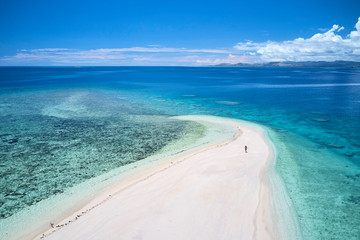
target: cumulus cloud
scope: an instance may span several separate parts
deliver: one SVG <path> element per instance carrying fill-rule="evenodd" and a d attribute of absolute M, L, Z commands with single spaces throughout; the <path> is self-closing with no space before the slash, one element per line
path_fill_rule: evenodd
<path fill-rule="evenodd" d="M 192 66 L 213 65 L 224 63 L 253 63 L 275 61 L 322 61 L 347 60 L 360 61 L 360 16 L 355 26 L 355 30 L 349 32 L 349 34 L 343 37 L 340 33 L 344 32 L 344 28 L 334 24 L 331 29 L 320 29 L 321 33 L 318 33 L 309 38 L 298 38 L 293 40 L 278 42 L 273 41 L 259 42 L 245 41 L 247 42 L 240 42 L 231 48 L 198 49 L 162 47 L 158 45 L 148 45 L 144 47 L 112 48 L 85 49 L 54 48 L 22 49 L 13 55 L 0 57 L 0 65 L 113 65 L 179 65 Z"/>
<path fill-rule="evenodd" d="M 264 61 L 322 61 L 347 60 L 360 61 L 360 16 L 355 26 L 356 30 L 352 31 L 344 38 L 341 35 L 337 34 L 345 28 L 334 24 L 331 29 L 323 33 L 318 33 L 307 39 L 302 38 L 298 38 L 294 40 L 279 42 L 268 41 L 258 43 L 249 41 L 238 43 L 234 48 L 243 53 L 257 56 Z"/>

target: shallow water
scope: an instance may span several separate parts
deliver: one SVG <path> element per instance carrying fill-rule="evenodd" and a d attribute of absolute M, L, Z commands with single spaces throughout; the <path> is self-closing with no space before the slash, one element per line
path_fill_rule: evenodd
<path fill-rule="evenodd" d="M 142 159 L 157 152 L 163 147 L 184 134 L 189 123 L 167 119 L 170 115 L 207 114 L 250 120 L 267 126 L 273 130 L 271 137 L 280 153 L 275 167 L 283 179 L 296 212 L 304 239 L 358 239 L 360 233 L 360 125 L 360 70 L 348 68 L 217 68 L 103 67 L 81 68 L 49 68 L 0 68 L 0 154 L 1 158 L 0 173 L 0 218 L 4 219 L 26 207 L 70 187 L 128 163 Z"/>
<path fill-rule="evenodd" d="M 156 116 L 137 113 L 135 116 L 126 102 L 111 99 L 111 96 L 91 91 L 60 91 L 49 94 L 41 92 L 35 96 L 19 94 L 8 99 L 11 109 L 7 114 L 0 117 L 1 124 L 0 135 L 2 142 L 0 146 L 1 164 L 1 178 L 0 188 L 2 204 L 0 208 L 0 217 L 5 218 L 25 207 L 30 206 L 54 194 L 61 193 L 67 188 L 118 167 L 150 156 L 178 137 L 180 132 L 185 128 L 186 123 L 169 119 L 164 116 Z M 29 104 L 35 109 L 28 109 L 22 107 Z M 106 106 L 98 105 L 101 101 Z M 95 102 L 97 106 L 90 106 Z M 32 100 L 28 103 L 29 96 Z M 39 100 L 39 106 L 35 106 Z"/>

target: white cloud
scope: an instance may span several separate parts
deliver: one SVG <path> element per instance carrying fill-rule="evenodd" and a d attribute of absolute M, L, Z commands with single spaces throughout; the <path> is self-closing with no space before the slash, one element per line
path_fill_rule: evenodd
<path fill-rule="evenodd" d="M 252 63 L 274 61 L 316 61 L 351 60 L 360 61 L 360 16 L 354 30 L 344 37 L 339 34 L 344 28 L 334 24 L 333 27 L 316 34 L 309 38 L 298 38 L 293 40 L 278 42 L 273 41 L 259 42 L 246 41 L 239 43 L 231 49 L 197 49 L 162 47 L 158 45 L 150 45 L 143 47 L 113 48 L 103 48 L 82 50 L 78 49 L 58 48 L 20 49 L 15 55 L 0 57 L 0 65 L 113 65 L 187 65 L 213 65 L 223 63 Z"/>
<path fill-rule="evenodd" d="M 54 52 L 65 51 L 69 51 L 73 49 L 63 48 L 44 48 L 42 49 L 37 49 L 31 50 L 29 51 L 40 52 Z"/>
<path fill-rule="evenodd" d="M 33 64 L 56 65 L 172 65 L 176 64 L 183 65 L 202 65 L 206 64 L 196 60 L 207 58 L 213 55 L 220 57 L 230 54 L 230 50 L 218 49 L 198 49 L 176 48 L 154 47 L 141 47 L 119 48 L 104 48 L 84 50 L 61 48 L 24 49 L 22 49 L 16 54 L 12 56 L 6 56 L 0 59 L 0 64 L 5 62 L 8 65 L 29 65 Z"/>
<path fill-rule="evenodd" d="M 169 48 L 149 47 L 133 47 L 129 48 L 115 48 L 97 49 L 89 50 L 87 51 L 96 52 L 112 53 L 119 52 L 140 52 L 159 53 L 229 53 L 229 51 L 228 50 L 214 49 L 196 49 L 176 48 Z"/>
<path fill-rule="evenodd" d="M 214 56 L 210 56 L 206 58 L 200 58 L 196 60 L 197 63 L 210 65 L 214 65 L 224 63 L 236 64 L 237 63 L 252 63 L 257 62 L 258 57 L 251 56 L 245 55 L 239 55 L 229 54 L 229 55 L 224 57 Z"/>
<path fill-rule="evenodd" d="M 302 38 L 298 38 L 294 40 L 279 42 L 270 41 L 257 43 L 249 41 L 238 43 L 234 48 L 238 50 L 243 54 L 256 55 L 264 61 L 318 61 L 322 60 L 326 61 L 343 60 L 347 60 L 360 61 L 360 16 L 355 26 L 356 30 L 350 32 L 350 34 L 344 38 L 337 33 L 345 29 L 336 25 L 335 25 L 329 30 L 324 33 L 318 33 L 307 39 Z"/>

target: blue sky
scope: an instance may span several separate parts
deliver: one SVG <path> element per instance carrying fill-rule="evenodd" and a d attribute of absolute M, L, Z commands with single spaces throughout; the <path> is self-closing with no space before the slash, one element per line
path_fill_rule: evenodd
<path fill-rule="evenodd" d="M 231 1 L 227 0 L 219 1 L 114 1 L 104 0 L 100 1 L 36 0 L 31 1 L 4 0 L 0 2 L 0 65 L 170 65 L 201 66 L 222 63 L 278 61 L 335 60 L 360 60 L 360 1 L 310 1 L 306 0 L 300 1 Z"/>

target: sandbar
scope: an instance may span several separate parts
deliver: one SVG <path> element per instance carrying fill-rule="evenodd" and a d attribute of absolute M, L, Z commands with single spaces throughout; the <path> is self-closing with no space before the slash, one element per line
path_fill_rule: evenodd
<path fill-rule="evenodd" d="M 171 157 L 152 167 L 127 177 L 105 191 L 81 208 L 36 237 L 36 239 L 181 239 L 296 239 L 296 223 L 284 198 L 284 190 L 275 190 L 282 185 L 274 183 L 274 179 L 268 173 L 272 163 L 275 159 L 275 149 L 271 144 L 264 129 L 248 123 L 224 118 L 205 116 L 182 116 L 178 119 L 229 125 L 233 127 L 236 134 L 225 141 L 201 148 L 186 154 Z M 247 154 L 243 148 L 248 145 Z"/>

